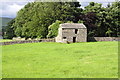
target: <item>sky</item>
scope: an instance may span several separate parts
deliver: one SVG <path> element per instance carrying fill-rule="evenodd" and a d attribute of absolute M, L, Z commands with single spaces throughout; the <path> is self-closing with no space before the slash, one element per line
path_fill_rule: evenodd
<path fill-rule="evenodd" d="M 4 17 L 15 18 L 17 14 L 18 11 L 22 8 L 29 2 L 33 2 L 35 0 L 0 0 L 0 17 Z M 116 1 L 114 0 L 77 0 L 80 2 L 81 6 L 81 8 L 83 8 L 89 4 L 89 2 L 96 2 L 104 4 L 102 5 L 105 6 L 109 3 Z M 62 0 L 64 1 L 66 1 L 64 0 Z M 66 0 L 67 1 L 69 0 Z"/>

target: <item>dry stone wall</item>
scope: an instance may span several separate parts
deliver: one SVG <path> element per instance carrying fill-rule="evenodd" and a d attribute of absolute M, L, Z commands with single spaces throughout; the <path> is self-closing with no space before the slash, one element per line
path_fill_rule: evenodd
<path fill-rule="evenodd" d="M 23 40 L 15 41 L 5 42 L 1 42 L 0 44 L 3 45 L 8 45 L 17 44 L 28 43 L 32 43 L 45 42 L 55 42 L 55 39 L 42 39 L 38 40 Z"/>
<path fill-rule="evenodd" d="M 5 42 L 1 42 L 0 45 L 9 45 L 16 44 L 29 43 L 33 43 L 46 42 L 55 42 L 55 39 L 53 38 L 51 39 L 47 39 L 33 40 L 25 40 L 15 41 Z M 120 37 L 91 37 L 87 39 L 89 41 L 87 42 L 100 41 L 120 41 Z"/>
<path fill-rule="evenodd" d="M 89 37 L 88 40 L 89 42 L 98 41 L 120 41 L 120 37 Z"/>

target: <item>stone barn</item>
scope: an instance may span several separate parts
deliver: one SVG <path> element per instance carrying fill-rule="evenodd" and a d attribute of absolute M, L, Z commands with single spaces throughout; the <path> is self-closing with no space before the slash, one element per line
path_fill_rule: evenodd
<path fill-rule="evenodd" d="M 63 23 L 65 24 L 60 24 L 60 26 L 58 30 L 58 36 L 55 38 L 56 42 L 60 42 L 65 43 L 70 42 L 68 43 L 82 42 L 86 42 L 87 40 L 87 29 L 84 24 L 80 23 Z"/>

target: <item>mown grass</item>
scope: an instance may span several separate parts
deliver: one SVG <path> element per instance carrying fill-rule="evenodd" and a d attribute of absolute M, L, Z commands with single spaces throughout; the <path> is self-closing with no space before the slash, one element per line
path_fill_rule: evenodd
<path fill-rule="evenodd" d="M 12 39 L 0 39 L 0 42 L 7 42 L 14 41 Z"/>
<path fill-rule="evenodd" d="M 90 42 L 86 43 L 74 43 L 70 44 L 54 43 L 35 43 L 19 44 L 4 46 L 2 48 L 3 52 L 2 53 L 2 67 L 3 65 L 2 76 L 4 78 L 118 78 L 118 42 Z"/>

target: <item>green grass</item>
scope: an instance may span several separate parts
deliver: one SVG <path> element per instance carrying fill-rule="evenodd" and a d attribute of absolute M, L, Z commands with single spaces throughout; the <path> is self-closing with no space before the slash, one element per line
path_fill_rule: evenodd
<path fill-rule="evenodd" d="M 7 42 L 14 41 L 12 39 L 0 39 L 0 42 Z"/>
<path fill-rule="evenodd" d="M 118 42 L 91 42 L 87 43 L 74 43 L 70 44 L 54 43 L 34 43 L 20 44 L 4 46 L 2 48 L 3 51 L 2 56 L 2 64 L 3 68 L 2 73 L 3 78 L 118 78 Z"/>

